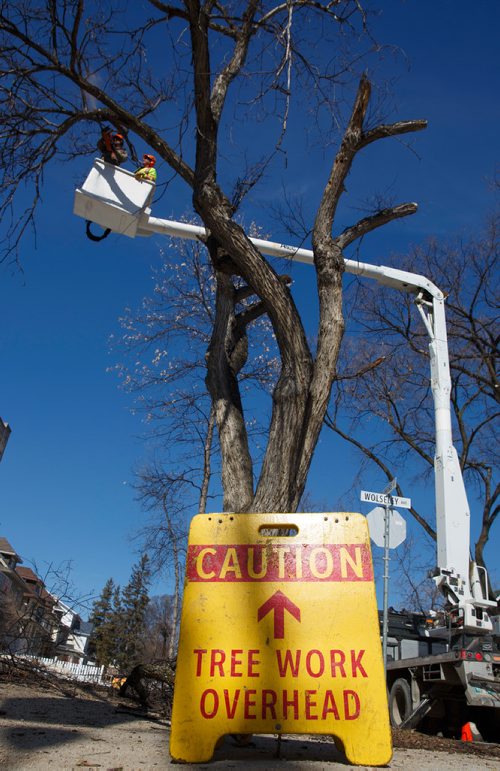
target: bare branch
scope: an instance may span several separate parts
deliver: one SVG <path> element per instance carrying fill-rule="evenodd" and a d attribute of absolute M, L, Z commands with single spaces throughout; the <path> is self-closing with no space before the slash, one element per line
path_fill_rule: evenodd
<path fill-rule="evenodd" d="M 334 239 L 340 249 L 344 249 L 351 243 L 377 228 L 382 226 L 394 220 L 416 213 L 418 207 L 416 203 L 406 203 L 390 208 L 381 210 L 374 214 L 359 221 L 356 225 L 346 228 L 339 236 Z"/>
<path fill-rule="evenodd" d="M 245 61 L 247 54 L 249 45 L 252 35 L 253 22 L 256 10 L 259 4 L 258 0 L 249 0 L 248 4 L 243 17 L 243 21 L 237 35 L 235 48 L 231 60 L 223 69 L 215 79 L 211 95 L 211 108 L 215 121 L 219 121 L 230 84 L 240 71 Z"/>
<path fill-rule="evenodd" d="M 393 124 L 382 124 L 372 129 L 363 132 L 358 143 L 361 149 L 371 143 L 380 139 L 388 138 L 418 131 L 425 129 L 429 123 L 425 120 L 412 120 L 410 121 L 400 121 Z"/>
<path fill-rule="evenodd" d="M 321 201 L 316 217 L 313 233 L 313 243 L 316 263 L 325 261 L 322 255 L 325 248 L 331 245 L 331 231 L 337 205 L 344 189 L 344 182 L 349 172 L 359 146 L 364 120 L 368 106 L 372 86 L 364 75 L 360 81 L 350 120 L 333 164 Z"/>
<path fill-rule="evenodd" d="M 327 414 L 325 417 L 325 424 L 333 431 L 346 441 L 353 445 L 383 471 L 388 481 L 390 481 L 394 478 L 395 474 L 387 465 L 378 454 L 355 438 L 351 435 L 341 430 L 336 422 Z M 436 532 L 422 516 L 412 506 L 409 510 L 411 514 L 433 540 L 436 540 Z M 402 494 L 401 488 L 398 487 L 398 495 Z"/>

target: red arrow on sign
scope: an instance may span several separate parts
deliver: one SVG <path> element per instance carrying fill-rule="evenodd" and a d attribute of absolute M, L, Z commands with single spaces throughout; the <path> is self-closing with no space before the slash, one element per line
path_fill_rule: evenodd
<path fill-rule="evenodd" d="M 258 621 L 261 621 L 269 612 L 274 611 L 274 639 L 284 639 L 284 615 L 286 609 L 299 623 L 301 619 L 301 613 L 300 608 L 291 601 L 288 597 L 278 590 L 258 609 Z"/>

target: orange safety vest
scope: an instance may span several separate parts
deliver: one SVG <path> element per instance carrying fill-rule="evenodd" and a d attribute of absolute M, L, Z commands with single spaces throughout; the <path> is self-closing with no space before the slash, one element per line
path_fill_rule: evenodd
<path fill-rule="evenodd" d="M 146 179 L 152 182 L 156 182 L 157 177 L 157 173 L 155 168 L 151 167 L 141 167 L 136 173 L 135 171 L 135 176 L 140 179 Z"/>

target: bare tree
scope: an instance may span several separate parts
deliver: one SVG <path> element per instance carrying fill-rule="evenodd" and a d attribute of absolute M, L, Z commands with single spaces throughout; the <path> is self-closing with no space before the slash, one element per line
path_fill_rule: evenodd
<path fill-rule="evenodd" d="M 401 590 L 400 600 L 402 606 L 411 611 L 423 614 L 442 609 L 445 600 L 439 588 L 433 580 L 429 573 L 429 564 L 426 551 L 422 549 L 422 539 L 409 535 L 402 545 L 393 552 L 395 567 L 394 581 Z"/>
<path fill-rule="evenodd" d="M 147 632 L 147 638 L 145 644 L 145 650 L 144 661 L 149 663 L 162 659 L 175 659 L 176 649 L 175 643 L 176 635 L 176 631 L 175 622 L 173 616 L 173 606 L 175 599 L 168 595 L 156 596 L 151 598 L 146 612 L 145 624 Z"/>
<path fill-rule="evenodd" d="M 400 470 L 406 466 L 421 474 L 433 474 L 435 432 L 426 333 L 408 295 L 393 296 L 395 292 L 359 286 L 356 319 L 362 330 L 351 347 L 345 347 L 344 377 L 335 405 L 328 418 L 328 425 L 378 467 L 388 479 L 401 475 Z M 477 494 L 480 533 L 475 546 L 474 560 L 485 567 L 484 550 L 499 512 L 499 485 L 495 477 L 498 466 L 498 442 L 499 388 L 496 370 L 498 351 L 498 217 L 494 217 L 480 236 L 466 242 L 442 243 L 432 241 L 400 261 L 404 269 L 426 275 L 448 295 L 446 300 L 451 374 L 451 403 L 456 443 L 462 470 L 471 490 Z M 413 516 L 431 538 L 436 539 L 431 514 L 412 509 Z M 360 366 L 376 356 L 378 365 L 368 369 L 361 377 L 351 378 L 348 373 L 360 371 Z M 369 439 L 363 429 L 367 424 L 371 426 Z"/>
<path fill-rule="evenodd" d="M 346 119 L 332 89 L 341 72 L 347 81 L 354 77 L 353 61 L 361 56 L 359 45 L 350 60 L 343 56 L 347 39 L 366 34 L 366 14 L 359 0 L 294 0 L 276 5 L 249 0 L 235 5 L 191 0 L 172 4 L 151 0 L 145 4 L 152 16 L 133 25 L 138 13 L 122 11 L 119 3 L 55 0 L 42 7 L 34 0 L 15 5 L 3 1 L 0 5 L 0 74 L 2 194 L 11 250 L 34 218 L 32 204 L 20 215 L 15 207 L 21 183 L 31 183 L 34 203 L 38 202 L 44 169 L 56 155 L 69 159 L 82 150 L 84 127 L 109 122 L 146 143 L 191 190 L 194 209 L 210 234 L 206 242 L 216 280 L 215 314 L 207 354 L 207 385 L 213 406 L 220 447 L 225 511 L 295 511 L 299 503 L 330 396 L 343 331 L 342 284 L 344 250 L 376 228 L 417 211 L 413 202 L 381 209 L 349 227 L 334 226 L 339 201 L 345 190 L 344 182 L 359 152 L 379 140 L 421 130 L 427 124 L 420 120 L 370 124 L 367 117 L 371 91 L 369 79 L 362 75 Z M 320 199 L 312 233 L 319 313 L 315 349 L 311 347 L 288 285 L 251 242 L 234 215 L 246 192 L 259 182 L 287 131 L 293 94 L 329 112 L 332 138 L 341 119 L 345 126 Z M 280 373 L 273 391 L 267 446 L 261 463 L 251 457 L 239 379 L 248 358 L 248 323 L 264 312 L 270 320 L 280 356 Z M 274 138 L 267 148 L 253 141 L 261 157 L 234 170 L 225 157 L 230 122 L 244 105 L 273 121 Z M 148 69 L 146 54 L 157 45 L 163 53 L 169 44 L 172 67 L 167 79 Z M 319 32 L 338 54 L 325 60 L 316 44 Z M 246 312 L 241 309 L 241 297 L 253 298 Z M 159 128 L 167 123 L 176 129 Z"/>

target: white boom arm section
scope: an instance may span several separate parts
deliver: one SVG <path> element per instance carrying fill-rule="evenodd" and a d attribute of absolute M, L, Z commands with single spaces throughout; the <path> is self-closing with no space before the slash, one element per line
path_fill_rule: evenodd
<path fill-rule="evenodd" d="M 447 340 L 444 295 L 432 282 L 423 276 L 384 266 L 378 266 L 345 259 L 345 272 L 376 280 L 380 284 L 414 294 L 416 304 L 430 338 L 429 348 L 432 392 L 434 401 L 436 445 L 435 456 L 435 489 L 437 544 L 437 566 L 434 579 L 451 604 L 455 606 L 462 617 L 463 628 L 472 631 L 488 631 L 493 628 L 486 609 L 497 605 L 487 599 L 487 575 L 480 576 L 478 568 L 470 559 L 470 513 L 460 465 L 452 437 L 450 398 L 451 384 Z M 76 189 L 74 213 L 113 231 L 132 237 L 160 233 L 174 237 L 195 240 L 206 238 L 207 232 L 202 226 L 156 218 L 150 215 L 151 183 L 136 180 L 131 173 L 97 159 L 82 188 Z M 314 256 L 311 250 L 254 238 L 249 239 L 262 253 L 314 265 Z"/>

